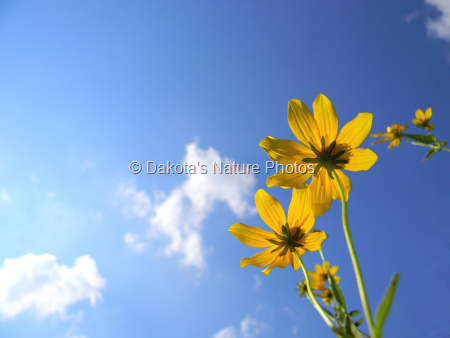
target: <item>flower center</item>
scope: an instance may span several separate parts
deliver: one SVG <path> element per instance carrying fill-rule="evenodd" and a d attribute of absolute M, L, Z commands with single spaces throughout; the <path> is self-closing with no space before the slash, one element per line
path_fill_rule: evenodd
<path fill-rule="evenodd" d="M 328 172 L 330 178 L 333 179 L 331 172 L 330 167 L 334 169 L 344 169 L 337 164 L 347 164 L 349 160 L 337 159 L 345 153 L 345 150 L 342 150 L 337 153 L 333 155 L 331 153 L 336 145 L 336 140 L 332 141 L 328 149 L 325 149 L 325 140 L 322 135 L 321 144 L 322 142 L 322 147 L 321 151 L 317 150 L 310 142 L 310 147 L 311 149 L 317 157 L 315 158 L 304 158 L 302 161 L 306 163 L 317 163 L 315 167 L 314 174 L 318 173 L 321 167 L 325 167 Z"/>
<path fill-rule="evenodd" d="M 296 234 L 292 235 L 290 230 L 289 225 L 286 221 L 286 225 L 282 225 L 282 235 L 278 234 L 274 229 L 273 232 L 280 241 L 278 241 L 271 239 L 266 239 L 271 243 L 276 245 L 277 247 L 271 251 L 271 253 L 280 249 L 283 248 L 283 251 L 279 255 L 280 257 L 285 255 L 288 250 L 294 251 L 296 247 L 300 247 L 303 245 L 297 242 L 302 239 L 305 234 L 300 232 L 302 231 L 298 226 L 295 233 Z"/>

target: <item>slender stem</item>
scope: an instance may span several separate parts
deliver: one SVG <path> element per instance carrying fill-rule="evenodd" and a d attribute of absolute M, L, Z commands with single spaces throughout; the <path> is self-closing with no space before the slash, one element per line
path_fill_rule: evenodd
<path fill-rule="evenodd" d="M 417 142 L 412 141 L 408 139 L 405 137 L 404 139 L 411 144 L 419 146 L 429 147 L 430 148 L 434 148 L 434 144 L 428 144 Z"/>
<path fill-rule="evenodd" d="M 440 150 L 445 150 L 450 152 L 450 149 L 446 147 L 442 146 L 439 144 L 433 143 L 435 144 L 427 144 L 419 142 L 415 142 L 408 139 L 409 138 L 404 137 L 405 140 L 411 144 L 419 146 L 429 147 L 430 148 L 435 148 L 437 144 L 438 145 L 437 149 Z"/>
<path fill-rule="evenodd" d="M 334 170 L 328 162 L 327 166 L 330 170 L 337 185 L 340 194 L 342 205 L 342 220 L 344 232 L 347 244 L 354 269 L 363 310 L 366 318 L 367 323 L 370 333 L 373 338 L 377 338 L 378 337 L 373 320 L 370 308 L 366 290 L 357 256 L 354 247 L 349 227 L 348 221 L 347 208 L 347 204 L 342 186 L 337 175 Z"/>
<path fill-rule="evenodd" d="M 326 313 L 325 313 L 315 297 L 312 291 L 310 283 L 309 276 L 303 262 L 301 258 L 296 250 L 293 250 L 294 255 L 296 256 L 299 262 L 304 274 L 308 292 L 310 297 L 310 301 L 311 301 L 313 305 L 320 314 L 328 326 L 332 329 L 335 328 L 333 324 Z"/>

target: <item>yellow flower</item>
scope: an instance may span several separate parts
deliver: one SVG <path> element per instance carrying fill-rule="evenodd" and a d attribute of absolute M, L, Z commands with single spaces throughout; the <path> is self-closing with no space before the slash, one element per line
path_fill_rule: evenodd
<path fill-rule="evenodd" d="M 325 288 L 325 289 L 320 290 L 323 292 L 321 293 L 314 293 L 314 295 L 315 295 L 322 298 L 322 299 L 327 306 L 331 303 L 333 298 L 333 294 L 332 294 L 331 290 Z"/>
<path fill-rule="evenodd" d="M 329 208 L 333 199 L 340 199 L 340 195 L 336 184 L 332 178 L 325 163 L 329 163 L 334 168 L 343 188 L 346 200 L 348 200 L 348 193 L 352 187 L 350 179 L 339 169 L 354 171 L 368 170 L 378 159 L 377 155 L 369 149 L 358 148 L 370 133 L 373 117 L 371 113 L 360 113 L 356 118 L 345 125 L 338 135 L 338 118 L 333 104 L 325 95 L 320 94 L 313 103 L 314 116 L 302 101 L 294 99 L 288 102 L 288 122 L 294 134 L 302 144 L 289 140 L 283 140 L 267 137 L 260 142 L 260 146 L 264 149 L 272 160 L 284 165 L 291 165 L 295 166 L 299 163 L 312 163 L 316 164 L 314 176 L 310 184 L 311 196 L 311 206 L 316 217 L 323 215 Z M 285 188 L 301 187 L 311 174 L 307 172 L 303 173 L 291 174 L 281 171 L 267 179 L 267 187 L 279 186 Z"/>
<path fill-rule="evenodd" d="M 384 133 L 372 134 L 372 137 L 384 137 L 384 138 L 374 142 L 371 144 L 372 146 L 377 143 L 384 142 L 391 140 L 391 142 L 387 149 L 389 149 L 393 148 L 395 146 L 399 146 L 401 142 L 402 134 L 403 131 L 408 127 L 407 125 L 403 126 L 399 124 L 393 124 L 392 127 L 387 127 L 387 133 Z"/>
<path fill-rule="evenodd" d="M 431 107 L 427 109 L 425 115 L 421 109 L 418 109 L 415 114 L 417 119 L 413 119 L 412 122 L 419 127 L 426 128 L 427 130 L 431 130 L 434 128 L 434 124 L 428 123 L 432 116 L 432 111 Z"/>
<path fill-rule="evenodd" d="M 327 268 L 332 276 L 333 274 L 334 280 L 338 283 L 339 283 L 340 277 L 336 276 L 335 275 L 337 271 L 339 268 L 338 266 L 334 266 L 330 269 L 330 264 L 327 260 L 322 267 L 318 264 L 315 265 L 315 268 L 316 272 L 314 272 L 308 271 L 309 276 L 314 279 L 311 282 L 311 287 L 316 290 L 321 290 L 325 289 L 325 284 L 328 280 L 331 284 L 331 280 L 330 282 L 328 278 Z"/>
<path fill-rule="evenodd" d="M 240 263 L 241 268 L 249 265 L 253 265 L 259 267 L 269 266 L 261 272 L 268 275 L 273 267 L 285 268 L 290 263 L 294 269 L 299 270 L 300 264 L 291 250 L 296 250 L 299 255 L 303 255 L 307 251 L 316 251 L 320 249 L 322 241 L 327 237 L 324 231 L 320 232 L 309 233 L 314 224 L 315 220 L 310 208 L 309 193 L 308 189 L 304 188 L 302 189 L 294 189 L 288 213 L 288 219 L 286 220 L 285 214 L 281 205 L 277 200 L 261 189 L 256 193 L 255 197 L 256 207 L 260 216 L 265 223 L 271 228 L 272 232 L 256 227 L 252 227 L 239 223 L 233 224 L 228 231 L 244 244 L 254 247 L 262 248 L 269 247 L 267 249 L 250 258 L 243 258 Z"/>
<path fill-rule="evenodd" d="M 300 280 L 300 283 L 297 283 L 297 291 L 299 292 L 299 296 L 302 297 L 306 297 L 308 294 L 307 285 L 304 280 Z"/>

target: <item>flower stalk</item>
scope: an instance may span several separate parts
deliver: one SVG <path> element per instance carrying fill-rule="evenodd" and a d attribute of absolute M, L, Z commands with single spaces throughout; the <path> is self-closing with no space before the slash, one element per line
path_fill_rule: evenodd
<path fill-rule="evenodd" d="M 342 186 L 337 175 L 331 165 L 327 163 L 327 166 L 331 172 L 334 179 L 336 183 L 341 198 L 342 206 L 342 220 L 343 228 L 352 263 L 354 269 L 361 301 L 363 310 L 365 315 L 367 324 L 372 338 L 378 338 L 377 330 L 376 329 L 373 320 L 365 286 L 359 263 L 355 249 L 353 243 L 350 231 L 348 221 L 347 204 Z"/>
<path fill-rule="evenodd" d="M 308 273 L 304 264 L 300 256 L 296 250 L 292 250 L 292 251 L 296 257 L 299 262 L 303 272 L 305 276 L 305 280 L 310 300 L 315 308 L 319 313 L 328 326 L 332 329 L 334 329 L 334 326 L 330 319 L 318 302 L 315 296 L 312 291 Z"/>

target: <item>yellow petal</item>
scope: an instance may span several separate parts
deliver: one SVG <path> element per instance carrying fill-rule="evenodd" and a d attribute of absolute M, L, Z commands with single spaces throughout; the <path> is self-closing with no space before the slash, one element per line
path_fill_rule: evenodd
<path fill-rule="evenodd" d="M 370 169 L 376 161 L 377 161 L 378 157 L 372 150 L 368 149 L 360 148 L 356 148 L 358 149 L 353 149 L 343 155 L 338 159 L 345 159 L 349 161 L 348 163 L 340 165 L 343 169 L 351 171 L 362 171 Z M 381 139 L 377 142 L 382 141 Z"/>
<path fill-rule="evenodd" d="M 297 188 L 293 189 L 291 202 L 289 207 L 288 216 L 288 222 L 291 230 L 291 234 L 294 235 L 297 227 L 300 227 L 302 233 L 308 233 L 311 228 L 313 227 L 315 219 L 311 208 L 310 193 L 307 185 L 303 188 Z"/>
<path fill-rule="evenodd" d="M 336 137 L 338 129 L 338 118 L 333 104 L 324 94 L 319 94 L 313 103 L 314 117 L 317 123 L 320 134 L 320 140 L 322 136 L 325 138 L 325 148 L 329 148 L 328 147 L 332 141 L 336 140 Z"/>
<path fill-rule="evenodd" d="M 357 148 L 367 137 L 371 131 L 373 116 L 371 113 L 360 113 L 356 118 L 346 124 L 341 130 L 337 138 L 336 143 L 343 145 L 347 145 L 352 148 Z"/>
<path fill-rule="evenodd" d="M 317 251 L 321 249 L 322 242 L 327 238 L 327 236 L 324 231 L 320 231 L 322 232 L 315 232 L 311 233 L 303 238 L 303 244 L 302 248 L 307 251 Z"/>
<path fill-rule="evenodd" d="M 346 201 L 348 201 L 349 193 L 349 192 L 352 188 L 352 185 L 350 180 L 347 175 L 346 175 L 340 170 L 335 170 L 336 173 L 339 179 L 345 195 Z M 333 179 L 333 193 L 332 198 L 335 199 L 341 200 L 340 194 L 337 185 L 337 184 Z"/>
<path fill-rule="evenodd" d="M 263 220 L 270 228 L 278 233 L 281 233 L 281 226 L 286 223 L 286 219 L 284 211 L 280 204 L 275 198 L 271 196 L 266 192 L 261 189 L 255 194 L 255 199 L 256 207 L 260 216 Z"/>
<path fill-rule="evenodd" d="M 245 258 L 241 259 L 240 264 L 241 268 L 242 268 L 248 265 L 253 265 L 259 267 L 264 267 L 272 263 L 276 258 L 279 254 L 281 249 L 272 253 L 270 252 L 277 246 L 273 246 L 257 254 L 250 258 Z"/>
<path fill-rule="evenodd" d="M 274 245 L 265 239 L 269 238 L 272 239 L 275 237 L 273 233 L 257 227 L 253 227 L 247 226 L 241 223 L 236 223 L 229 228 L 229 232 L 235 236 L 238 240 L 245 244 L 249 246 L 262 248 L 272 246 Z"/>
<path fill-rule="evenodd" d="M 417 119 L 413 119 L 412 122 L 414 124 L 418 126 L 420 126 L 424 123 L 422 121 Z"/>
<path fill-rule="evenodd" d="M 331 180 L 329 177 L 326 169 L 322 167 L 319 172 L 319 173 L 314 176 L 310 185 L 311 201 L 311 206 L 315 217 L 319 217 L 325 213 L 329 208 L 331 204 L 332 198 L 332 191 Z"/>
<path fill-rule="evenodd" d="M 269 136 L 263 139 L 260 143 L 261 148 L 265 151 L 272 160 L 284 165 L 289 164 L 294 164 L 294 162 L 301 163 L 304 158 L 311 158 L 316 156 L 310 149 L 296 142 L 289 140 L 283 140 L 274 138 Z"/>
<path fill-rule="evenodd" d="M 389 131 L 388 133 L 382 133 L 372 134 L 371 136 L 375 138 L 378 137 L 390 137 L 392 135 Z"/>
<path fill-rule="evenodd" d="M 425 118 L 425 116 L 422 110 L 420 109 L 418 109 L 415 114 L 416 118 L 419 120 L 423 121 Z"/>
<path fill-rule="evenodd" d="M 289 263 L 289 258 L 285 255 L 281 257 L 280 257 L 277 255 L 276 259 L 271 263 L 271 265 L 261 272 L 267 276 L 274 267 L 285 268 Z"/>
<path fill-rule="evenodd" d="M 428 120 L 430 120 L 432 116 L 432 110 L 430 106 L 426 111 L 425 115 L 425 119 Z"/>
<path fill-rule="evenodd" d="M 293 253 L 289 251 L 287 254 L 292 267 L 296 270 L 297 270 L 300 268 L 300 264 L 297 258 Z M 306 252 L 300 248 L 295 248 L 297 252 L 298 252 L 300 257 Z"/>
<path fill-rule="evenodd" d="M 297 187 L 302 188 L 305 186 L 304 182 L 310 178 L 311 174 L 307 172 L 303 174 L 299 173 L 299 174 L 292 173 L 292 174 L 285 172 L 284 173 L 280 171 L 274 175 L 267 178 L 267 185 L 269 188 L 277 186 L 287 189 Z M 303 169 L 300 170 L 303 171 Z"/>
<path fill-rule="evenodd" d="M 315 272 L 309 271 L 308 270 L 308 274 L 311 278 L 316 279 L 318 278 L 319 274 Z"/>
<path fill-rule="evenodd" d="M 386 142 L 390 140 L 390 138 L 388 137 L 381 139 L 371 143 L 371 147 L 372 146 L 375 144 L 382 142 Z"/>
<path fill-rule="evenodd" d="M 318 264 L 316 264 L 315 267 L 315 269 L 318 275 L 322 274 L 323 272 L 322 266 L 321 266 Z"/>
<path fill-rule="evenodd" d="M 315 148 L 319 150 L 321 149 L 320 135 L 317 123 L 310 111 L 305 104 L 301 101 L 296 99 L 291 99 L 288 104 L 288 122 L 294 134 L 301 143 L 308 147 L 311 145 L 308 143 L 312 143 Z"/>
<path fill-rule="evenodd" d="M 333 275 L 338 271 L 339 267 L 338 266 L 334 266 L 330 269 L 329 270 L 332 275 Z M 336 279 L 336 276 L 335 277 Z"/>

